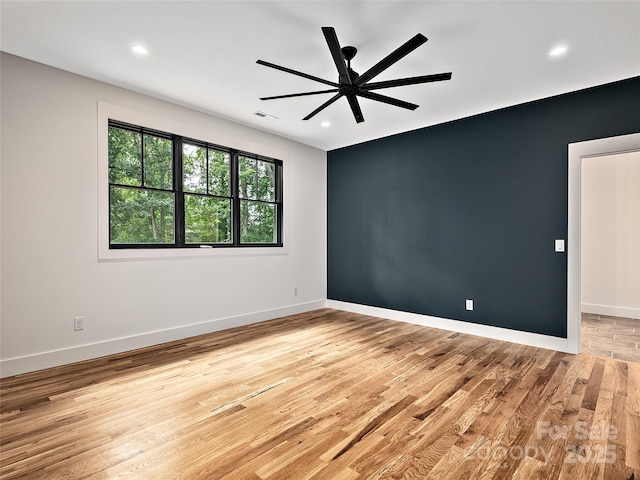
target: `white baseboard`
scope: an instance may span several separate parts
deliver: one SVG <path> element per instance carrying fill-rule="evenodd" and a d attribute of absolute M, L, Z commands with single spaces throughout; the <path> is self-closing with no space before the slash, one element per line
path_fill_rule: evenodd
<path fill-rule="evenodd" d="M 567 339 L 448 319 L 332 300 L 318 300 L 311 302 L 217 319 L 189 325 L 137 335 L 113 339 L 51 351 L 0 360 L 0 378 L 26 373 L 151 346 L 213 332 L 313 310 L 325 307 L 452 331 L 542 348 L 572 353 L 579 353 L 571 350 Z"/>
<path fill-rule="evenodd" d="M 456 332 L 468 334 L 541 348 L 570 353 L 579 353 L 571 349 L 568 339 L 490 326 L 455 320 L 374 307 L 332 300 L 327 300 L 327 307 L 361 314 L 374 316 Z"/>
<path fill-rule="evenodd" d="M 169 329 L 150 332 L 143 334 L 113 339 L 51 351 L 44 352 L 18 357 L 0 360 L 0 378 L 16 375 L 119 353 L 213 332 L 313 310 L 326 307 L 326 300 L 316 301 L 218 319 Z"/>
<path fill-rule="evenodd" d="M 581 312 L 602 315 L 621 317 L 640 319 L 640 309 L 634 308 L 614 306 L 582 303 L 581 308 Z"/>

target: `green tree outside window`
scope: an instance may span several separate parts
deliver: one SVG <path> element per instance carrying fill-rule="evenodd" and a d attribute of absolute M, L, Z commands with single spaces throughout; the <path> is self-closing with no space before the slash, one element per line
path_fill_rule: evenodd
<path fill-rule="evenodd" d="M 200 246 L 281 245 L 281 162 L 238 153 L 197 141 L 187 141 L 176 135 L 148 131 L 144 128 L 109 122 L 109 191 L 110 245 L 114 248 L 149 246 Z"/>

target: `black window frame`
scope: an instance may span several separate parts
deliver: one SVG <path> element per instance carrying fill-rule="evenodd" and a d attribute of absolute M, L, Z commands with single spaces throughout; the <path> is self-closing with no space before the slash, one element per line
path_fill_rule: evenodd
<path fill-rule="evenodd" d="M 224 146 L 193 138 L 179 135 L 108 118 L 108 129 L 115 128 L 141 134 L 143 139 L 145 134 L 172 140 L 172 168 L 173 184 L 171 190 L 159 189 L 144 186 L 144 141 L 142 141 L 142 156 L 141 160 L 142 178 L 141 187 L 112 183 L 109 176 L 108 183 L 109 196 L 108 207 L 109 234 L 108 245 L 110 250 L 137 249 L 213 248 L 217 249 L 257 247 L 283 247 L 283 164 L 282 160 Z M 183 144 L 187 144 L 228 153 L 230 160 L 230 197 L 209 194 L 207 181 L 207 196 L 219 198 L 231 198 L 231 242 L 223 243 L 210 242 L 190 243 L 185 242 L 185 195 L 198 195 L 198 192 L 184 192 L 183 165 Z M 174 243 L 112 243 L 111 200 L 111 192 L 113 186 L 168 192 L 172 192 L 174 196 Z M 240 207 L 241 199 L 239 192 L 239 157 L 248 158 L 270 163 L 274 166 L 275 194 L 273 201 L 259 200 L 254 201 L 274 205 L 275 213 L 275 241 L 270 243 L 241 242 Z"/>

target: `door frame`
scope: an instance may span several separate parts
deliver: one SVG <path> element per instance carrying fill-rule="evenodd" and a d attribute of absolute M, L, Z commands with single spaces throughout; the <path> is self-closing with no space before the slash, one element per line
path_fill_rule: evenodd
<path fill-rule="evenodd" d="M 567 260 L 567 337 L 568 349 L 570 353 L 580 353 L 581 349 L 581 177 L 582 159 L 588 157 L 608 155 L 640 150 L 640 133 L 625 135 L 568 144 L 568 199 Z"/>

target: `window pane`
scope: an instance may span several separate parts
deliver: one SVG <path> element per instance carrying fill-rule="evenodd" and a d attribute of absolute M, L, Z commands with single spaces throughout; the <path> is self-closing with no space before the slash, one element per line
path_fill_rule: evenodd
<path fill-rule="evenodd" d="M 239 165 L 240 197 L 242 198 L 269 201 L 275 201 L 275 167 L 274 163 L 243 157 L 239 157 Z"/>
<path fill-rule="evenodd" d="M 215 150 L 209 150 L 209 192 L 211 195 L 230 196 L 230 157 L 229 153 Z"/>
<path fill-rule="evenodd" d="M 257 191 L 256 184 L 256 160 L 240 156 L 238 159 L 239 181 L 239 192 L 240 198 L 251 199 L 257 199 L 256 195 Z"/>
<path fill-rule="evenodd" d="M 172 192 L 163 192 L 112 186 L 110 190 L 110 243 L 115 244 L 138 244 L 145 243 L 162 244 L 174 242 L 174 197 Z"/>
<path fill-rule="evenodd" d="M 149 187 L 169 190 L 173 188 L 173 176 L 172 172 L 173 158 L 172 140 L 148 135 L 144 135 L 145 146 L 144 150 L 144 186 Z"/>
<path fill-rule="evenodd" d="M 271 201 L 275 200 L 275 167 L 274 163 L 257 160 L 257 167 L 258 199 L 267 201 Z"/>
<path fill-rule="evenodd" d="M 275 205 L 248 201 L 242 201 L 240 205 L 241 210 L 240 215 L 240 227 L 241 231 L 240 238 L 241 243 L 277 243 L 276 232 L 276 214 Z"/>
<path fill-rule="evenodd" d="M 206 179 L 207 177 L 206 166 L 207 156 L 206 158 L 207 148 L 189 144 L 183 144 L 183 185 L 184 191 L 196 193 L 207 193 L 206 187 L 207 187 Z"/>
<path fill-rule="evenodd" d="M 232 239 L 231 204 L 231 200 L 198 195 L 185 195 L 185 239 L 186 243 L 230 243 Z"/>
<path fill-rule="evenodd" d="M 141 186 L 142 178 L 141 163 L 141 134 L 113 127 L 109 127 L 109 182 L 124 185 Z"/>

